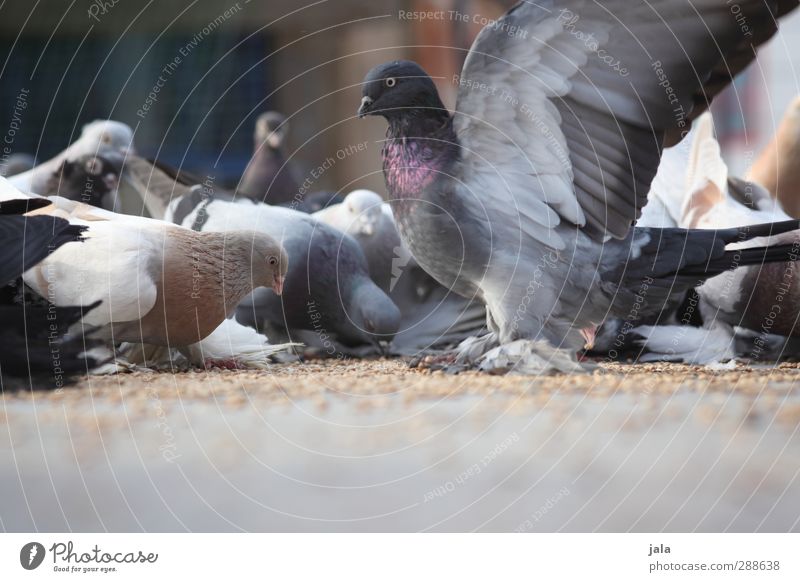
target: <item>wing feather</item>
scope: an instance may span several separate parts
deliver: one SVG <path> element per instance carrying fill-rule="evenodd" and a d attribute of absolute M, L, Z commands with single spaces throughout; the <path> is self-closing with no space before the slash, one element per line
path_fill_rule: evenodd
<path fill-rule="evenodd" d="M 513 217 L 529 237 L 558 248 L 564 243 L 554 230 L 563 220 L 583 228 L 596 238 L 625 236 L 643 208 L 665 144 L 677 143 L 715 94 L 754 59 L 755 48 L 775 34 L 777 17 L 797 6 L 797 0 L 741 0 L 739 19 L 724 0 L 562 0 L 546 2 L 521 2 L 496 23 L 480 32 L 463 66 L 454 126 L 463 150 L 464 181 L 468 189 L 475 188 L 488 211 Z"/>

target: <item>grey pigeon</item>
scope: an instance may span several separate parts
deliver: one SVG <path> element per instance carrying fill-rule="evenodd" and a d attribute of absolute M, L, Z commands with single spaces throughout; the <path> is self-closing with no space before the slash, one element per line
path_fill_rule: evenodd
<path fill-rule="evenodd" d="M 237 195 L 272 204 L 278 204 L 292 201 L 299 194 L 300 182 L 297 178 L 293 164 L 287 160 L 283 150 L 289 126 L 285 117 L 278 112 L 270 111 L 260 115 L 257 120 L 254 135 L 254 152 L 237 189 Z"/>
<path fill-rule="evenodd" d="M 223 191 L 211 193 L 201 188 L 188 188 L 184 185 L 176 185 L 157 168 L 151 168 L 152 178 L 148 183 L 146 196 L 169 204 L 164 219 L 205 232 L 223 232 L 235 229 L 247 229 L 268 234 L 280 241 L 289 256 L 289 270 L 286 276 L 283 295 L 280 299 L 270 292 L 257 290 L 241 304 L 237 312 L 237 319 L 260 330 L 281 331 L 292 341 L 314 344 L 334 345 L 330 339 L 346 346 L 377 346 L 392 339 L 399 327 L 400 312 L 390 298 L 370 279 L 365 258 L 358 243 L 350 237 L 304 213 L 247 199 L 225 200 Z"/>
<path fill-rule="evenodd" d="M 279 300 L 271 292 L 258 290 L 245 300 L 237 311 L 237 320 L 268 332 L 271 339 L 276 331 L 285 334 L 286 338 L 337 353 L 350 352 L 347 348 L 356 346 L 379 347 L 394 336 L 400 325 L 398 308 L 370 279 L 365 257 L 357 242 L 344 233 L 304 213 L 247 199 L 234 199 L 229 193 L 201 184 L 190 185 L 173 169 L 132 156 L 127 159 L 124 175 L 135 185 L 151 214 L 196 230 L 225 232 L 234 229 L 249 229 L 269 234 L 281 241 L 289 257 L 289 265 L 283 297 Z"/>
<path fill-rule="evenodd" d="M 317 212 L 313 216 L 354 238 L 360 245 L 367 259 L 370 276 L 391 298 L 401 311 L 400 329 L 389 347 L 389 352 L 396 355 L 411 356 L 437 352 L 443 348 L 452 346 L 485 328 L 485 308 L 477 301 L 472 302 L 449 291 L 421 269 L 401 240 L 390 208 L 376 192 L 362 189 L 349 193 L 341 204 Z"/>
<path fill-rule="evenodd" d="M 754 58 L 754 49 L 775 34 L 775 20 L 797 6 L 796 0 L 750 0 L 737 3 L 752 32 L 747 36 L 725 2 L 676 0 L 587 2 L 565 0 L 540 3 L 521 2 L 478 35 L 459 77 L 459 94 L 454 115 L 446 110 L 430 77 L 415 62 L 395 61 L 373 68 L 364 79 L 359 116 L 382 115 L 390 124 L 383 150 L 383 169 L 400 233 L 419 265 L 446 286 L 463 295 L 480 297 L 486 304 L 489 334 L 461 344 L 456 360 L 487 370 L 529 372 L 585 370 L 576 361 L 575 352 L 606 318 L 623 316 L 638 295 L 653 310 L 679 287 L 688 288 L 735 265 L 725 244 L 798 228 L 796 223 L 715 231 L 631 228 L 645 203 L 664 145 L 677 144 L 711 99 Z M 751 249 L 740 251 L 742 264 L 787 259 L 787 247 L 767 252 Z"/>
<path fill-rule="evenodd" d="M 379 287 L 388 293 L 392 282 L 393 261 L 401 257 L 402 243 L 389 208 L 378 194 L 369 190 L 360 189 L 349 193 L 341 204 L 326 208 L 314 214 L 314 218 L 322 221 L 353 237 L 361 246 L 367 259 L 370 275 Z"/>
<path fill-rule="evenodd" d="M 281 242 L 289 257 L 290 269 L 286 276 L 285 291 L 282 297 L 258 290 L 247 300 L 243 301 L 237 312 L 237 319 L 258 329 L 268 324 L 274 329 L 285 331 L 293 342 L 299 338 L 292 330 L 310 330 L 326 343 L 324 336 L 332 338 L 346 346 L 375 345 L 383 341 L 391 341 L 399 326 L 399 310 L 389 298 L 369 277 L 364 256 L 358 244 L 349 237 L 303 213 L 244 200 L 234 202 L 215 199 L 202 209 L 208 218 L 201 228 L 206 231 L 248 228 L 270 234 Z M 198 209 L 194 209 L 183 221 L 184 226 L 195 222 Z M 301 339 L 307 344 L 310 336 L 304 335 Z"/>

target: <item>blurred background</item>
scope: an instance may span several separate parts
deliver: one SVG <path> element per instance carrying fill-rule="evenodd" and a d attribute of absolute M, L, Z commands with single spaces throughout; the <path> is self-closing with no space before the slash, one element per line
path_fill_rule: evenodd
<path fill-rule="evenodd" d="M 286 0 L 139 0 L 79 0 L 68 2 L 37 1 L 0 3 L 0 132 L 4 132 L 4 154 L 28 152 L 40 160 L 48 159 L 77 137 L 83 124 L 98 118 L 113 118 L 133 126 L 141 153 L 213 177 L 221 183 L 235 186 L 252 154 L 254 118 L 265 110 L 278 109 L 291 119 L 288 154 L 312 190 L 345 190 L 363 186 L 384 193 L 378 152 L 385 128 L 381 119 L 355 120 L 362 77 L 371 66 L 398 56 L 418 60 L 436 80 L 448 106 L 454 106 L 454 78 L 482 20 L 496 18 L 515 2 L 509 0 L 309 0 L 301 2 Z M 741 174 L 772 133 L 790 99 L 799 92 L 796 66 L 800 65 L 800 13 L 786 19 L 782 33 L 763 51 L 761 59 L 714 106 L 724 151 L 735 172 Z M 448 18 L 412 19 L 404 15 L 409 12 L 453 11 L 469 15 L 467 19 Z"/>

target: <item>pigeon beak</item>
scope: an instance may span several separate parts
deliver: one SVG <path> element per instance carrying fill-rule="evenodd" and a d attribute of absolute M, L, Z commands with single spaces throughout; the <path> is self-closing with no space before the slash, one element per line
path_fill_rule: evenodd
<path fill-rule="evenodd" d="M 374 232 L 374 229 L 372 225 L 368 223 L 363 226 L 362 230 L 363 234 L 367 236 L 371 236 Z"/>
<path fill-rule="evenodd" d="M 279 274 L 275 274 L 273 279 L 273 283 L 272 288 L 277 295 L 279 296 L 282 294 L 285 278 Z"/>
<path fill-rule="evenodd" d="M 374 100 L 368 96 L 364 96 L 361 101 L 361 104 L 358 110 L 358 117 L 362 118 L 368 115 L 370 106 L 373 104 Z"/>
<path fill-rule="evenodd" d="M 136 155 L 136 151 L 133 145 L 129 145 L 131 146 L 124 147 L 117 150 L 117 153 L 123 157 L 123 159 L 127 159 L 129 157 Z"/>
<path fill-rule="evenodd" d="M 276 130 L 269 135 L 267 139 L 267 143 L 271 149 L 278 149 L 281 144 L 281 137 Z"/>
<path fill-rule="evenodd" d="M 580 330 L 581 335 L 585 341 L 584 350 L 591 351 L 594 347 L 596 340 L 597 326 L 592 326 Z"/>
<path fill-rule="evenodd" d="M 118 179 L 116 175 L 112 173 L 107 173 L 103 178 L 104 184 L 109 191 L 112 192 L 116 191 L 119 185 Z"/>

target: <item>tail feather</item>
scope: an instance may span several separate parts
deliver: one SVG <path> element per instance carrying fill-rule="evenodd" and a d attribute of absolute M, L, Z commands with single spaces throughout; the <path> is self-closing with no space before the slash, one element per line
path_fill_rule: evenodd
<path fill-rule="evenodd" d="M 730 270 L 740 267 L 780 262 L 792 262 L 800 258 L 800 248 L 793 244 L 782 244 L 778 245 L 726 251 L 722 257 L 714 259 L 703 265 L 690 265 L 676 272 L 679 276 L 701 278 L 709 278 Z"/>
<path fill-rule="evenodd" d="M 778 222 L 715 230 L 664 228 L 666 229 L 636 228 L 631 238 L 631 252 L 626 261 L 616 261 L 603 275 L 603 279 L 623 290 L 641 289 L 643 281 L 647 284 L 654 305 L 666 297 L 682 297 L 686 291 L 701 284 L 708 279 L 735 268 L 770 263 L 791 262 L 797 260 L 800 253 L 797 244 L 787 244 L 785 239 L 770 245 L 761 244 L 747 249 L 728 249 L 728 245 L 745 242 L 758 238 L 768 238 L 800 230 L 800 220 L 790 220 Z M 627 305 L 624 298 L 620 305 Z"/>
<path fill-rule="evenodd" d="M 721 229 L 717 231 L 726 243 L 741 242 L 759 237 L 767 237 L 794 231 L 800 229 L 800 220 L 786 220 L 784 221 L 774 222 L 749 225 L 726 229 Z"/>

